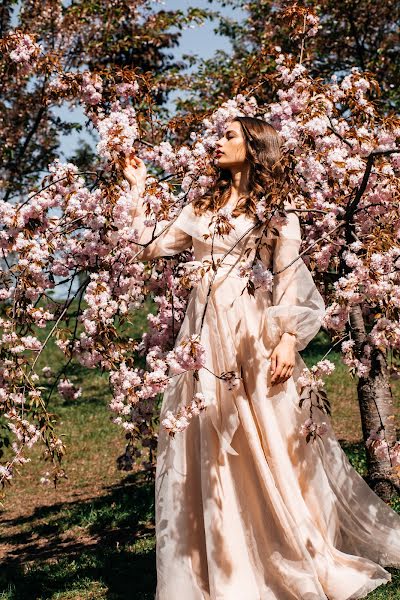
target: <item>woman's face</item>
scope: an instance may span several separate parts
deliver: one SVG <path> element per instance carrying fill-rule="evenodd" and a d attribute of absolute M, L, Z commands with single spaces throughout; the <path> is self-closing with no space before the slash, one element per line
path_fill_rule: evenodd
<path fill-rule="evenodd" d="M 216 166 L 226 169 L 243 166 L 246 161 L 246 143 L 242 133 L 241 127 L 239 121 L 233 121 L 228 124 L 223 136 L 216 143 L 215 160 Z"/>

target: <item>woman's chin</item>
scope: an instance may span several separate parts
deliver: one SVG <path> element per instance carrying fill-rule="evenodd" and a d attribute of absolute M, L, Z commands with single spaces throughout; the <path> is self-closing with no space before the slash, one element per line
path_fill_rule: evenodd
<path fill-rule="evenodd" d="M 216 166 L 221 168 L 222 169 L 228 169 L 231 165 L 232 164 L 228 161 L 224 160 L 224 158 L 222 157 L 216 157 L 215 160 L 215 164 Z"/>
<path fill-rule="evenodd" d="M 219 168 L 222 169 L 226 170 L 235 169 L 235 170 L 243 168 L 246 164 L 246 161 L 228 160 L 226 157 L 222 156 L 220 157 L 216 157 L 214 160 L 214 165 Z"/>

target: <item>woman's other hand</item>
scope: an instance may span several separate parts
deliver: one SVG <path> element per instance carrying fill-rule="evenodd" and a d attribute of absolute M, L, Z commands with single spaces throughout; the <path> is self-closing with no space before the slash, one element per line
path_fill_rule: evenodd
<path fill-rule="evenodd" d="M 296 336 L 285 332 L 282 336 L 280 341 L 272 353 L 271 358 L 271 381 L 272 385 L 284 383 L 287 380 L 292 376 L 295 364 L 295 354 Z"/>
<path fill-rule="evenodd" d="M 130 184 L 132 190 L 133 189 L 137 188 L 137 192 L 141 193 L 144 191 L 147 174 L 147 170 L 145 165 L 143 161 L 139 158 L 133 154 L 128 158 L 126 160 L 126 165 L 123 171 L 124 176 Z"/>

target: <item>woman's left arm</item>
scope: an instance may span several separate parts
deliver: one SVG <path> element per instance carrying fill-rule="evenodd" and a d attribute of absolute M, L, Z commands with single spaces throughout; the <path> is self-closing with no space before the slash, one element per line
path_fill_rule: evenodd
<path fill-rule="evenodd" d="M 296 351 L 304 349 L 312 338 L 318 333 L 325 310 L 324 300 L 317 289 L 311 274 L 299 254 L 299 250 L 301 242 L 301 231 L 298 217 L 292 207 L 287 209 L 287 217 L 286 222 L 278 227 L 278 234 L 276 238 L 273 256 L 273 283 L 272 306 L 267 309 L 267 324 L 271 337 L 276 345 L 271 356 L 271 370 L 273 374 L 271 380 L 272 384 L 283 383 L 292 375 L 295 363 Z"/>

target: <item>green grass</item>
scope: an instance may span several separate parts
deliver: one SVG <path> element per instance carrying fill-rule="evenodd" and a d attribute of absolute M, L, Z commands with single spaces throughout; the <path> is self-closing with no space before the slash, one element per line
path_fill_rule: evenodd
<path fill-rule="evenodd" d="M 9 536 L 3 534 L 1 543 L 18 543 L 24 558 L 23 562 L 17 557 L 3 561 L 0 579 L 1 598 L 9 600 L 25 599 L 92 598 L 152 598 L 154 594 L 155 568 L 153 483 L 145 479 L 142 473 L 124 477 L 120 483 L 103 490 L 103 495 L 89 500 L 57 504 L 37 509 L 34 514 L 24 519 L 23 530 Z M 45 544 L 43 548 L 34 545 L 32 557 L 28 546 L 38 538 L 54 542 Z M 63 541 L 65 548 L 59 548 Z"/>
<path fill-rule="evenodd" d="M 3 556 L 0 574 L 0 600 L 153 600 L 155 587 L 154 491 L 153 482 L 140 472 L 127 475 L 116 470 L 115 459 L 124 449 L 124 439 L 120 430 L 111 424 L 107 404 L 110 397 L 107 376 L 77 365 L 70 365 L 66 375 L 83 388 L 83 396 L 73 403 L 64 401 L 54 394 L 51 407 L 58 416 L 68 451 L 64 461 L 69 480 L 62 481 L 57 490 L 39 485 L 39 479 L 48 466 L 39 460 L 37 447 L 32 453 L 33 462 L 25 466 L 19 480 L 8 490 L 0 528 L 0 551 Z M 338 354 L 330 354 L 329 358 L 337 365 L 337 371 L 327 379 L 327 390 L 332 403 L 334 425 L 344 449 L 353 465 L 364 476 L 366 472 L 365 451 L 361 438 L 355 386 Z M 389 569 L 393 575 L 393 582 L 368 595 L 369 600 L 400 600 L 400 572 Z M 303 356 L 308 365 L 323 357 L 326 350 L 326 337 L 321 333 Z M 62 355 L 54 345 L 43 358 L 43 365 L 50 361 L 55 370 L 62 366 Z M 132 327 L 134 334 L 138 334 L 146 324 L 140 314 Z M 400 398 L 398 381 L 394 383 L 395 396 Z"/>

